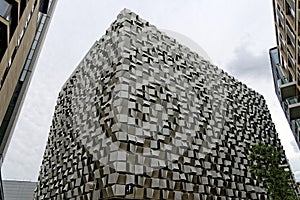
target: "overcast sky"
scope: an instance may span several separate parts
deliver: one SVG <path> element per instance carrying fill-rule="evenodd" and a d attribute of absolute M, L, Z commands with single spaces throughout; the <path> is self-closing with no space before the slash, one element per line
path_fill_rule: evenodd
<path fill-rule="evenodd" d="M 39 171 L 58 94 L 62 86 L 95 41 L 99 39 L 114 20 L 122 9 L 127 8 L 131 10 L 160 29 L 166 29 L 178 32 L 185 35 L 196 42 L 207 52 L 213 63 L 223 69 L 263 95 L 266 100 L 281 141 L 296 177 L 300 182 L 300 154 L 282 110 L 275 94 L 269 61 L 268 50 L 275 45 L 275 35 L 272 8 L 272 0 L 151 0 L 104 0 L 63 0 L 58 2 L 48 33 L 44 46 L 42 51 L 30 86 L 10 145 L 3 166 L 2 173 L 3 179 L 11 179 L 37 181 Z"/>

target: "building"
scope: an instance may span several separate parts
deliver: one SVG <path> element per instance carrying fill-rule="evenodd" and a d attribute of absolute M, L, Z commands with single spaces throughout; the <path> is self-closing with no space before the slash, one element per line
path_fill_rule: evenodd
<path fill-rule="evenodd" d="M 188 48 L 184 46 L 132 12 L 126 9 L 121 12 L 102 38 L 96 41 L 79 65 L 64 85 L 59 95 L 43 159 L 35 195 L 35 199 L 188 199 L 240 199 L 267 199 L 266 189 L 250 174 L 248 154 L 251 147 L 259 142 L 282 148 L 264 98 L 254 91 Z M 283 165 L 287 163 L 283 152 Z"/>
<path fill-rule="evenodd" d="M 3 180 L 2 183 L 3 183 L 4 197 L 5 200 L 32 200 L 34 196 L 34 191 L 36 187 L 36 182 L 25 181 L 9 180 Z"/>
<path fill-rule="evenodd" d="M 0 106 L 0 167 L 1 167 L 14 127 L 17 118 L 29 84 L 33 71 L 46 34 L 56 0 L 0 0 Z M 0 186 L 0 199 L 3 199 L 2 188 Z"/>
<path fill-rule="evenodd" d="M 289 123 L 299 148 L 300 148 L 300 92 L 299 94 L 300 88 L 300 25 L 299 27 L 300 15 L 299 11 L 300 5 L 300 1 L 296 0 L 273 0 L 273 4 L 275 27 L 277 46 L 274 48 L 270 49 L 270 54 L 273 76 L 276 93 Z"/>

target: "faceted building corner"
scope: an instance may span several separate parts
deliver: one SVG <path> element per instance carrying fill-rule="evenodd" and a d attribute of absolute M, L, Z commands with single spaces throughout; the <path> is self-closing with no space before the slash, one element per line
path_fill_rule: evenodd
<path fill-rule="evenodd" d="M 130 11 L 125 9 L 121 12 L 102 38 L 94 44 L 62 88 L 58 98 L 35 194 L 35 199 L 185 199 L 252 199 L 267 199 L 268 195 L 264 187 L 250 174 L 248 155 L 251 147 L 261 141 L 266 144 L 282 148 L 265 101 L 263 97 L 209 62 L 157 29 L 157 28 Z M 283 155 L 283 163 L 288 163 Z"/>
<path fill-rule="evenodd" d="M 294 136 L 300 150 L 300 41 L 300 28 L 299 24 L 300 18 L 300 0 L 273 0 L 273 6 L 275 27 L 277 46 L 269 50 L 275 89 L 276 93 Z"/>

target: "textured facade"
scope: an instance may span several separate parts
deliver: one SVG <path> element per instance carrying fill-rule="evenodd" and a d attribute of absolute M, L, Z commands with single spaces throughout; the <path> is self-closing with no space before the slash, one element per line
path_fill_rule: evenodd
<path fill-rule="evenodd" d="M 276 93 L 289 123 L 299 148 L 300 148 L 300 83 L 300 25 L 300 11 L 299 13 L 300 4 L 300 0 L 273 0 L 273 4 L 275 27 L 277 46 L 274 48 L 270 49 L 271 62 L 275 87 Z"/>
<path fill-rule="evenodd" d="M 159 199 L 267 199 L 267 194 L 265 190 L 250 173 L 248 156 L 250 148 L 259 141 L 281 147 L 277 134 L 265 101 L 263 97 L 223 71 L 161 32 L 155 27 L 128 10 L 123 10 L 101 39 L 95 43 L 63 87 L 59 95 L 41 168 L 35 199 Z"/>

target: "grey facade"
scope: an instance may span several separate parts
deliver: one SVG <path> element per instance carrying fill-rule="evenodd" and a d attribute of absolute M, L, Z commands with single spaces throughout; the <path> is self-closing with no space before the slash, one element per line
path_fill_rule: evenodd
<path fill-rule="evenodd" d="M 40 172 L 35 199 L 167 199 L 267 199 L 267 194 L 264 188 L 250 173 L 248 156 L 250 148 L 260 141 L 282 148 L 265 101 L 262 96 L 176 41 L 158 30 L 157 28 L 130 11 L 125 9 L 121 12 L 102 38 L 95 43 L 63 87 L 59 95 Z M 283 163 L 287 163 L 283 153 Z"/>
<path fill-rule="evenodd" d="M 37 183 L 35 182 L 25 181 L 7 180 L 3 180 L 4 198 L 6 200 L 32 200 L 34 196 L 34 191 L 36 187 Z"/>

